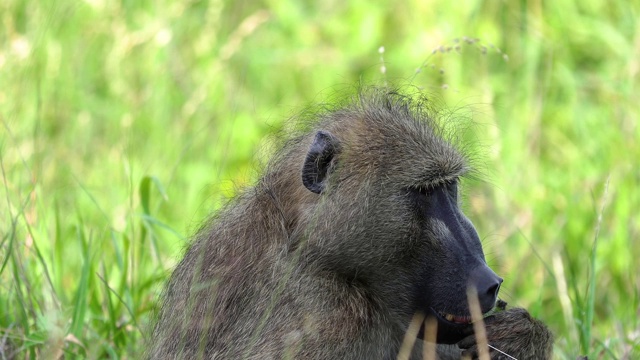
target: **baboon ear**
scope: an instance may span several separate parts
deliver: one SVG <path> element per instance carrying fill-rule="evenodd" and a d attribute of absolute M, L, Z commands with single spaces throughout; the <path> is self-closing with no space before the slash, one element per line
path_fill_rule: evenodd
<path fill-rule="evenodd" d="M 326 183 L 326 179 L 332 164 L 332 161 L 339 151 L 339 142 L 333 135 L 325 131 L 318 131 L 314 139 L 306 156 L 302 170 L 302 180 L 305 187 L 315 193 L 319 194 L 324 190 Z"/>

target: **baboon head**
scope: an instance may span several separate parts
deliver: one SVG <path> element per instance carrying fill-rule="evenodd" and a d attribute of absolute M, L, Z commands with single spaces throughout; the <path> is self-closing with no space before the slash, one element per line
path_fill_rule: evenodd
<path fill-rule="evenodd" d="M 455 343 L 463 337 L 471 321 L 466 291 L 471 285 L 477 290 L 482 313 L 494 307 L 502 280 L 486 264 L 480 240 L 473 225 L 460 209 L 458 194 L 459 180 L 470 171 L 464 155 L 458 150 L 442 125 L 430 117 L 423 102 L 409 100 L 392 92 L 357 100 L 355 106 L 328 114 L 305 143 L 308 150 L 300 165 L 302 181 L 307 193 L 299 231 L 292 236 L 306 249 L 301 253 L 318 271 L 341 278 L 351 286 L 360 287 L 383 312 L 398 319 L 397 326 L 406 328 L 411 316 L 418 312 L 437 319 L 437 343 Z"/>
<path fill-rule="evenodd" d="M 351 104 L 319 115 L 300 133 L 288 139 L 270 161 L 256 185 L 246 189 L 226 205 L 197 235 L 173 273 L 165 291 L 147 354 L 148 359 L 205 358 L 389 359 L 404 351 L 412 320 L 422 318 L 436 319 L 437 331 L 418 334 L 425 339 L 456 346 L 435 346 L 439 358 L 453 359 L 476 354 L 483 344 L 474 338 L 467 296 L 469 286 L 476 289 L 481 310 L 485 314 L 495 307 L 503 310 L 485 318 L 486 341 L 495 348 L 521 359 L 551 358 L 554 338 L 548 329 L 522 309 L 508 309 L 495 303 L 502 280 L 486 264 L 479 237 L 470 221 L 461 213 L 458 197 L 459 179 L 474 173 L 454 134 L 424 100 L 408 98 L 386 89 L 372 89 L 355 98 Z M 422 346 L 414 346 L 410 358 L 419 358 Z"/>

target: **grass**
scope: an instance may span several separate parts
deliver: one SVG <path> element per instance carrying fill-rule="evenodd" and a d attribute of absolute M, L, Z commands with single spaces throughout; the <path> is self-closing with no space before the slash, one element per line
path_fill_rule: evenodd
<path fill-rule="evenodd" d="M 2 178 L 0 216 L 0 358 L 138 358 L 156 295 L 193 231 L 237 188 L 253 182 L 260 159 L 268 156 L 270 142 L 263 139 L 283 126 L 283 120 L 315 102 L 330 98 L 333 90 L 359 83 L 413 84 L 441 99 L 453 116 L 470 116 L 478 126 L 466 135 L 475 145 L 486 180 L 466 184 L 466 211 L 481 233 L 489 262 L 505 279 L 502 295 L 511 305 L 525 306 L 555 331 L 557 359 L 574 359 L 579 353 L 593 359 L 632 359 L 640 357 L 640 232 L 639 109 L 640 5 L 622 0 L 483 2 L 364 1 L 307 3 L 283 0 L 255 1 L 69 1 L 30 2 L 7 0 L 0 5 L 0 146 Z"/>

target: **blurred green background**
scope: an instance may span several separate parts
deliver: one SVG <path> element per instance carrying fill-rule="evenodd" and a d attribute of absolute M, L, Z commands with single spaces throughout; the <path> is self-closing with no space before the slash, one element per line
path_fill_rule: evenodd
<path fill-rule="evenodd" d="M 138 358 L 144 343 L 144 331 L 162 284 L 194 230 L 236 189 L 254 181 L 272 143 L 267 136 L 282 128 L 285 119 L 358 83 L 418 86 L 447 109 L 447 116 L 470 118 L 474 124 L 472 143 L 486 181 L 466 182 L 464 206 L 482 238 L 489 263 L 506 279 L 500 295 L 512 305 L 527 307 L 555 331 L 557 359 L 575 359 L 579 353 L 594 359 L 640 359 L 640 224 L 638 94 L 640 59 L 640 3 L 621 0 L 489 1 L 297 1 L 293 0 L 209 1 L 3 0 L 0 6 L 0 146 L 2 178 L 0 194 L 0 358 Z"/>

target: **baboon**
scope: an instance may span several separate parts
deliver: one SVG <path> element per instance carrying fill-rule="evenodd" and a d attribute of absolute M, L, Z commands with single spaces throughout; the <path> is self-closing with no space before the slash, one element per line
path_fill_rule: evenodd
<path fill-rule="evenodd" d="M 435 339 L 440 359 L 457 359 L 478 356 L 467 298 L 467 287 L 475 287 L 483 315 L 494 309 L 502 279 L 487 266 L 477 232 L 458 206 L 458 180 L 472 170 L 455 137 L 430 109 L 429 103 L 422 96 L 407 95 L 385 88 L 362 90 L 349 103 L 323 112 L 283 144 L 255 185 L 241 192 L 198 232 L 180 263 L 176 267 L 163 294 L 162 303 L 146 355 L 151 359 L 396 359 L 414 314 L 437 320 Z M 505 309 L 485 318 L 487 338 L 494 359 L 502 358 L 497 348 L 520 360 L 550 358 L 553 339 L 548 329 L 522 309 Z M 422 339 L 414 347 L 409 357 L 422 359 Z M 422 329 L 416 337 L 430 339 Z"/>

